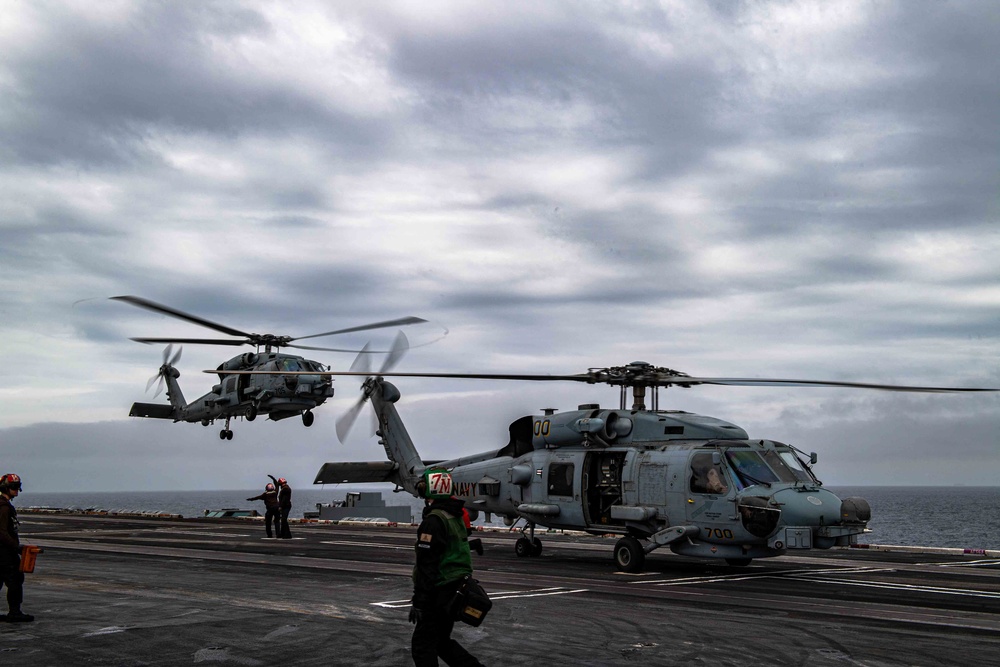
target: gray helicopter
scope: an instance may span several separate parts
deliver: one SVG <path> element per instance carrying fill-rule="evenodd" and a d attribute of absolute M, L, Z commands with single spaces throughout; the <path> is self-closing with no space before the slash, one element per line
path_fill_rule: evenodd
<path fill-rule="evenodd" d="M 850 382 L 776 379 L 697 377 L 638 361 L 624 366 L 591 370 L 575 375 L 408 373 L 333 372 L 329 375 L 365 375 L 361 398 L 337 423 L 342 440 L 364 402 L 370 400 L 377 422 L 377 434 L 389 461 L 325 463 L 316 476 L 315 484 L 389 482 L 414 495 L 423 471 L 431 468 L 451 471 L 457 493 L 471 514 L 500 515 L 510 527 L 523 519 L 522 536 L 514 543 L 517 556 L 538 556 L 543 547 L 534 533 L 535 525 L 621 536 L 613 550 L 616 567 L 625 572 L 641 572 L 647 553 L 664 546 L 684 556 L 722 559 L 734 566 L 747 566 L 753 559 L 781 555 L 787 552 L 850 545 L 865 532 L 872 513 L 868 502 L 859 497 L 840 498 L 825 488 L 812 471 L 818 457 L 777 441 L 751 438 L 742 427 L 715 418 L 659 407 L 658 390 L 663 387 L 704 385 L 845 387 L 911 392 L 978 392 L 998 389 L 901 386 Z M 418 453 L 395 406 L 402 394 L 384 376 L 605 383 L 620 388 L 620 405 L 615 409 L 587 403 L 572 411 L 525 416 L 511 423 L 506 446 L 446 461 L 425 461 Z M 647 390 L 651 390 L 651 408 L 646 407 Z M 625 407 L 630 389 L 633 403 Z"/>
<path fill-rule="evenodd" d="M 307 428 L 314 423 L 313 410 L 335 394 L 330 377 L 320 373 L 328 369 L 323 364 L 303 357 L 277 352 L 281 347 L 356 353 L 360 350 L 309 346 L 292 343 L 306 339 L 427 322 L 421 318 L 407 317 L 305 336 L 295 337 L 243 332 L 140 297 L 125 295 L 112 299 L 206 327 L 237 338 L 219 338 L 137 337 L 130 340 L 149 344 L 166 343 L 160 368 L 147 384 L 147 392 L 158 380 L 157 397 L 166 385 L 168 404 L 134 402 L 128 415 L 132 416 L 198 423 L 206 427 L 223 418 L 226 424 L 219 434 L 220 439 L 232 440 L 231 419 L 241 417 L 251 422 L 261 413 L 276 421 L 299 415 Z M 181 355 L 181 347 L 171 356 L 173 344 L 199 344 L 237 346 L 252 345 L 257 351 L 240 354 L 220 364 L 215 371 L 220 380 L 210 392 L 189 403 L 185 399 L 178 382 L 180 374 L 175 366 Z M 396 347 L 405 347 L 404 338 Z M 371 352 L 366 345 L 362 353 Z"/>

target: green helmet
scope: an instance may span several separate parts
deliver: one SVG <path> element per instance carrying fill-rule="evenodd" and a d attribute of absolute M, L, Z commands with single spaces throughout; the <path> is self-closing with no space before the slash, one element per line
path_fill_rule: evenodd
<path fill-rule="evenodd" d="M 424 498 L 431 499 L 437 499 L 450 498 L 453 494 L 453 482 L 451 474 L 445 470 L 437 469 L 429 469 L 424 472 L 421 480 L 418 485 Z"/>

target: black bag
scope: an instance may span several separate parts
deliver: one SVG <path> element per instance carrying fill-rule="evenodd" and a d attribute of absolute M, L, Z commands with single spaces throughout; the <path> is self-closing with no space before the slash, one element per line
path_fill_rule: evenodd
<path fill-rule="evenodd" d="M 478 627 L 482 623 L 492 606 L 492 601 L 476 579 L 466 575 L 461 582 L 452 600 L 448 606 L 448 612 L 453 619 L 467 624 L 474 627 Z"/>

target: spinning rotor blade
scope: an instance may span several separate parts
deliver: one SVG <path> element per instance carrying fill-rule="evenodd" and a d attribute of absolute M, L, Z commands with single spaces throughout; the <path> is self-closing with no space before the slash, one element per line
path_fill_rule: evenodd
<path fill-rule="evenodd" d="M 684 377 L 669 383 L 684 386 L 703 384 L 730 386 L 778 386 L 801 387 L 836 387 L 869 389 L 900 392 L 935 393 L 984 392 L 1000 391 L 1000 388 L 944 387 L 915 386 L 852 382 L 791 379 L 752 378 L 704 378 Z"/>
<path fill-rule="evenodd" d="M 167 361 L 167 357 L 171 346 L 168 346 L 164 353 L 164 362 L 169 366 L 174 366 L 178 362 L 181 357 L 183 351 L 183 347 L 178 347 L 177 352 Z"/>
<path fill-rule="evenodd" d="M 351 430 L 366 399 L 366 395 L 363 393 L 356 402 L 352 404 L 351 408 L 336 420 L 336 431 L 338 436 L 338 440 L 342 443 Z M 365 375 L 370 375 L 370 354 L 369 349 L 371 345 L 369 341 L 359 353 L 352 364 L 349 370 Z"/>
<path fill-rule="evenodd" d="M 398 326 L 403 326 L 426 322 L 426 320 L 416 317 L 411 316 L 393 320 L 385 321 L 322 333 L 291 338 L 292 341 L 333 335 L 361 331 Z M 303 348 L 306 349 L 325 349 L 323 348 Z"/>
<path fill-rule="evenodd" d="M 168 338 L 146 337 L 134 337 L 129 340 L 148 344 L 157 343 L 201 344 L 217 345 L 240 346 L 250 344 L 249 340 L 206 339 L 192 338 Z"/>
<path fill-rule="evenodd" d="M 571 375 L 458 373 L 417 373 L 381 371 L 377 374 L 392 377 L 474 379 L 537 381 L 572 381 L 593 384 L 604 383 L 619 386 L 650 386 L 667 387 L 672 386 L 689 387 L 697 385 L 749 386 L 831 387 L 856 388 L 903 392 L 934 393 L 997 392 L 1000 388 L 916 386 L 873 383 L 796 379 L 756 378 L 728 378 L 694 377 L 674 372 L 666 374 L 650 373 L 631 375 L 606 374 L 602 369 L 587 373 Z M 368 373 L 348 371 L 329 371 L 319 374 L 331 376 L 351 376 L 368 375 Z M 254 371 L 258 374 L 313 375 L 318 373 L 304 372 Z M 217 373 L 217 370 L 205 370 L 204 373 Z"/>
<path fill-rule="evenodd" d="M 165 385 L 165 375 L 166 369 L 171 367 L 178 362 L 181 357 L 183 348 L 179 346 L 177 350 L 171 357 L 172 344 L 165 347 L 162 354 L 163 362 L 156 375 L 149 379 L 146 386 L 147 394 L 154 382 L 159 381 L 154 397 L 158 397 L 163 390 Z"/>
<path fill-rule="evenodd" d="M 336 429 L 338 438 L 342 443 L 352 428 L 367 397 L 364 392 L 356 403 L 336 421 Z M 406 336 L 400 330 L 395 339 L 393 345 L 377 374 L 382 375 L 397 364 L 409 348 Z M 352 364 L 350 375 L 356 375 L 371 376 L 369 350 L 370 343 L 368 342 Z"/>
<path fill-rule="evenodd" d="M 120 301 L 155 312 L 167 315 L 218 331 L 233 336 L 252 337 L 251 334 L 222 325 L 199 317 L 140 297 L 129 295 L 111 297 L 111 299 Z"/>

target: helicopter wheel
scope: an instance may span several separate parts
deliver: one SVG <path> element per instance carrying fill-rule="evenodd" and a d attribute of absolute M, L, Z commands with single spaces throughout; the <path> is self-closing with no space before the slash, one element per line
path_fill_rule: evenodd
<path fill-rule="evenodd" d="M 731 566 L 743 567 L 748 565 L 752 562 L 752 558 L 726 558 L 726 563 Z"/>
<path fill-rule="evenodd" d="M 226 439 L 227 429 L 222 429 L 224 430 L 220 430 L 219 437 L 224 440 Z"/>
<path fill-rule="evenodd" d="M 226 439 L 228 440 L 232 440 L 234 436 L 234 434 L 232 430 L 228 430 L 226 433 Z"/>
<path fill-rule="evenodd" d="M 308 427 L 312 425 L 314 421 L 314 414 L 310 411 L 306 411 L 302 413 L 302 421 L 305 426 Z"/>
<path fill-rule="evenodd" d="M 256 406 L 252 405 L 246 410 L 245 417 L 248 421 L 254 421 L 257 416 L 258 412 Z"/>
<path fill-rule="evenodd" d="M 637 573 L 641 571 L 643 567 L 645 556 L 645 552 L 639 540 L 631 536 L 627 536 L 620 539 L 616 544 L 614 550 L 614 557 L 616 564 L 621 571 L 632 573 Z"/>
<path fill-rule="evenodd" d="M 533 554 L 532 543 L 527 537 L 522 537 L 515 541 L 515 552 L 518 557 L 527 557 Z"/>
<path fill-rule="evenodd" d="M 533 538 L 531 541 L 531 548 L 530 555 L 536 557 L 541 555 L 542 551 L 542 544 L 541 540 L 537 538 Z"/>

